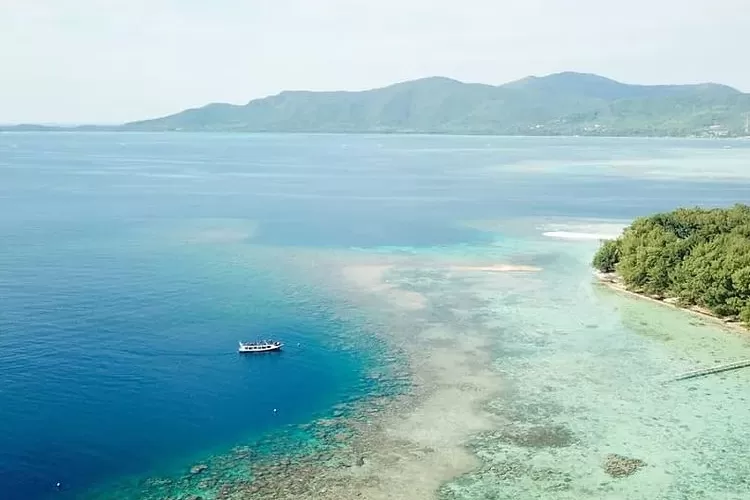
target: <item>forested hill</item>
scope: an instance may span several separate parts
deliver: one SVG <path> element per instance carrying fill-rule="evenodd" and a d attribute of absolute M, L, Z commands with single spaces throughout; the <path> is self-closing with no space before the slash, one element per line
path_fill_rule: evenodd
<path fill-rule="evenodd" d="M 378 89 L 354 92 L 336 91 L 330 92 L 288 91 L 241 105 L 216 103 L 161 118 L 130 123 L 120 127 L 126 130 L 162 131 L 167 130 L 203 131 L 290 132 L 377 132 L 535 135 L 676 136 L 736 136 L 745 134 L 747 115 L 750 111 L 750 95 L 727 86 L 711 83 L 692 85 L 629 85 L 596 75 L 567 72 L 541 77 L 529 77 L 499 86 L 463 83 L 449 78 L 435 77 L 401 83 Z"/>
<path fill-rule="evenodd" d="M 594 257 L 592 265 L 602 272 L 616 272 L 630 289 L 656 296 L 678 298 L 682 304 L 703 307 L 722 317 L 739 317 L 745 324 L 750 324 L 750 206 L 737 205 L 728 209 L 681 209 L 635 220 L 619 238 L 604 243 Z"/>

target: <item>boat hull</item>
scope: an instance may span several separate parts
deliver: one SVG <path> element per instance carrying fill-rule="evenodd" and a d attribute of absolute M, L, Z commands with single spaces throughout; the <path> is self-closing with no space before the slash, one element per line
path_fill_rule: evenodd
<path fill-rule="evenodd" d="M 239 353 L 244 354 L 260 353 L 269 352 L 280 351 L 282 347 L 281 343 L 280 345 L 258 346 L 241 346 L 238 350 Z"/>

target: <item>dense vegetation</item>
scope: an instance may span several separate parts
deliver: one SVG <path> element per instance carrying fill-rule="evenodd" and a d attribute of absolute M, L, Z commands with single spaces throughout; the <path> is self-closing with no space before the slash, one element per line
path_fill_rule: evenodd
<path fill-rule="evenodd" d="M 677 298 L 685 305 L 701 306 L 720 316 L 734 316 L 750 324 L 750 206 L 737 205 L 728 209 L 681 209 L 635 220 L 618 239 L 605 242 L 593 258 L 593 266 L 603 272 L 616 272 L 629 288 L 652 295 Z"/>
<path fill-rule="evenodd" d="M 727 86 L 715 84 L 685 85 L 628 85 L 595 75 L 568 72 L 541 77 L 530 77 L 503 85 L 469 84 L 446 78 L 427 78 L 360 92 L 329 92 L 289 91 L 241 105 L 216 103 L 161 118 L 125 124 L 122 128 L 129 130 L 158 130 L 277 132 L 399 132 L 524 135 L 677 136 L 704 135 L 741 135 L 745 133 L 745 113 L 750 113 L 750 95 Z"/>

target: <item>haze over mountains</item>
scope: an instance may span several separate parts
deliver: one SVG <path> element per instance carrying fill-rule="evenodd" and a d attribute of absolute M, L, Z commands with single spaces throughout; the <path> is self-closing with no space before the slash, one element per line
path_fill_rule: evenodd
<path fill-rule="evenodd" d="M 286 91 L 274 96 L 253 100 L 244 105 L 215 103 L 160 118 L 129 123 L 114 128 L 118 130 L 143 131 L 235 131 L 239 132 L 414 133 L 529 135 L 676 136 L 747 136 L 750 117 L 750 95 L 728 86 L 712 83 L 688 85 L 634 85 L 621 83 L 598 75 L 564 72 L 541 77 L 529 77 L 499 86 L 466 83 L 443 77 L 430 77 L 366 91 Z"/>

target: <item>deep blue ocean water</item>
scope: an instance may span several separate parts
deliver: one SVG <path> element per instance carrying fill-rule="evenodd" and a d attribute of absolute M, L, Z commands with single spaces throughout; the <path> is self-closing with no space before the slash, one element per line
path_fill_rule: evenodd
<path fill-rule="evenodd" d="M 342 401 L 366 394 L 373 386 L 364 376 L 369 364 L 377 362 L 377 352 L 337 350 L 331 338 L 368 334 L 356 315 L 343 319 L 334 300 L 290 275 L 277 273 L 258 262 L 234 259 L 232 245 L 332 248 L 425 247 L 487 242 L 496 237 L 468 227 L 463 221 L 481 219 L 508 220 L 527 216 L 626 218 L 687 204 L 719 205 L 750 200 L 750 184 L 742 167 L 750 157 L 750 142 L 625 139 L 449 137 L 413 136 L 0 133 L 0 498 L 32 500 L 59 496 L 53 484 L 60 480 L 69 496 L 119 477 L 183 464 L 186 458 L 291 424 L 305 422 Z M 197 236 L 208 221 L 219 221 L 252 235 L 225 245 L 188 245 L 182 235 Z M 280 335 L 290 348 L 280 355 L 244 358 L 235 353 L 236 340 Z M 669 169 L 682 165 L 700 165 L 690 176 Z M 722 167 L 724 176 L 706 176 L 706 169 Z"/>

